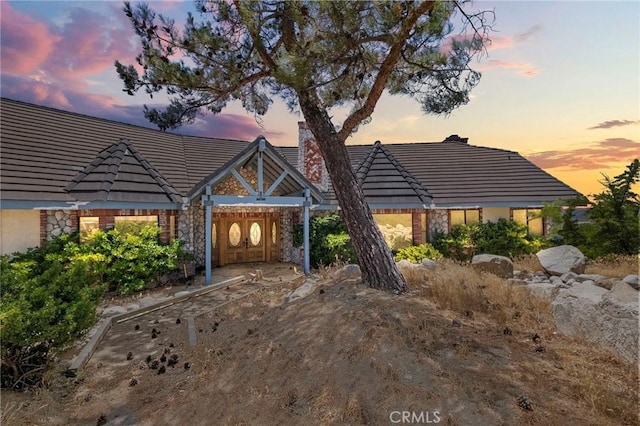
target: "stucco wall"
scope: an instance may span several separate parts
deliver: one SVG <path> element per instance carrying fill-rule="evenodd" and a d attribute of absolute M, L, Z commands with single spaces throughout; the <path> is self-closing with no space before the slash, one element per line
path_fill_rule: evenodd
<path fill-rule="evenodd" d="M 484 223 L 489 222 L 497 222 L 501 218 L 509 220 L 510 218 L 510 207 L 486 207 L 482 209 L 482 219 Z"/>
<path fill-rule="evenodd" d="M 0 254 L 9 254 L 18 251 L 24 251 L 31 247 L 35 247 L 40 245 L 40 211 L 36 210 L 0 210 Z"/>

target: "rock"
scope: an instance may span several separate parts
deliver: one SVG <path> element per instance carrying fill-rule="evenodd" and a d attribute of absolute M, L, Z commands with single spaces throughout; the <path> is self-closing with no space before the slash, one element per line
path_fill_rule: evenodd
<path fill-rule="evenodd" d="M 346 265 L 335 273 L 335 280 L 361 279 L 361 271 L 359 265 L 355 264 Z"/>
<path fill-rule="evenodd" d="M 624 282 L 633 288 L 633 289 L 638 290 L 640 289 L 639 280 L 639 276 L 636 274 L 630 274 L 632 275 L 627 275 L 622 281 Z"/>
<path fill-rule="evenodd" d="M 396 263 L 397 267 L 400 269 L 411 269 L 416 266 L 416 265 L 409 261 L 405 259 L 404 259 L 397 262 Z"/>
<path fill-rule="evenodd" d="M 511 278 L 513 275 L 513 263 L 509 258 L 502 256 L 490 254 L 481 254 L 473 257 L 472 260 L 471 265 L 473 269 L 479 272 L 488 272 L 502 278 Z"/>
<path fill-rule="evenodd" d="M 530 283 L 525 287 L 530 290 L 533 294 L 539 297 L 548 299 L 552 299 L 558 290 L 554 284 L 548 283 Z"/>
<path fill-rule="evenodd" d="M 594 284 L 584 282 L 569 289 L 560 291 L 558 295 L 552 303 L 554 320 L 558 331 L 566 335 L 574 337 L 580 337 L 597 344 L 610 348 L 632 362 L 638 362 L 638 293 L 625 283 L 618 280 L 609 291 Z"/>
<path fill-rule="evenodd" d="M 526 271 L 514 270 L 513 272 L 514 278 L 520 279 L 524 280 L 532 278 L 534 275 L 534 273 L 530 271 Z"/>
<path fill-rule="evenodd" d="M 314 292 L 318 284 L 317 280 L 312 278 L 307 278 L 303 284 L 297 288 L 291 293 L 289 294 L 288 299 L 289 302 L 306 297 Z"/>
<path fill-rule="evenodd" d="M 550 275 L 561 275 L 569 272 L 573 272 L 577 274 L 582 274 L 585 270 L 585 257 L 576 247 L 568 245 L 563 245 L 539 251 L 536 255 L 543 269 Z"/>
<path fill-rule="evenodd" d="M 601 275 L 595 274 L 581 274 L 574 277 L 578 282 L 584 282 L 588 280 L 592 281 L 596 283 L 602 281 L 606 279 L 606 277 Z"/>
<path fill-rule="evenodd" d="M 575 284 L 579 282 L 572 278 L 568 280 L 564 283 L 569 286 L 573 286 Z"/>
<path fill-rule="evenodd" d="M 190 291 L 179 291 L 174 294 L 174 297 L 178 297 L 187 295 L 191 293 Z"/>
<path fill-rule="evenodd" d="M 128 304 L 124 306 L 127 311 L 128 312 L 136 310 L 140 308 L 140 305 L 136 304 Z"/>
<path fill-rule="evenodd" d="M 561 280 L 566 283 L 567 282 L 571 279 L 573 279 L 575 280 L 578 276 L 579 275 L 573 272 L 568 272 L 563 274 L 560 277 Z"/>
<path fill-rule="evenodd" d="M 583 283 L 581 284 L 595 285 L 595 281 L 591 280 L 586 280 L 581 282 Z"/>
<path fill-rule="evenodd" d="M 434 269 L 436 268 L 436 264 L 433 260 L 426 258 L 422 260 L 421 265 L 423 267 L 427 269 Z"/>
<path fill-rule="evenodd" d="M 102 311 L 102 316 L 106 317 L 118 315 L 123 314 L 127 312 L 126 308 L 122 306 L 109 306 Z"/>
<path fill-rule="evenodd" d="M 557 284 L 563 283 L 564 281 L 561 277 L 557 276 L 551 276 L 549 279 L 552 283 Z"/>

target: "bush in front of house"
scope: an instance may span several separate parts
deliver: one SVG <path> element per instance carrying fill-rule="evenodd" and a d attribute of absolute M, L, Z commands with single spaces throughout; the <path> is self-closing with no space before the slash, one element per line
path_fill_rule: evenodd
<path fill-rule="evenodd" d="M 27 256 L 14 258 L 5 255 L 0 258 L 0 277 L 2 284 L 0 291 L 0 337 L 2 344 L 0 351 L 1 363 L 1 383 L 3 388 L 21 389 L 39 383 L 46 367 L 56 350 L 63 348 L 83 334 L 96 321 L 96 308 L 104 289 L 97 274 L 90 258 L 76 259 L 72 262 L 62 262 L 54 256 L 50 256 L 52 248 L 44 248 L 42 253 L 32 249 Z M 38 262 L 34 258 L 43 260 Z"/>
<path fill-rule="evenodd" d="M 159 242 L 160 227 L 153 225 L 146 225 L 134 233 L 121 232 L 117 229 L 106 231 L 97 231 L 88 236 L 82 244 L 67 247 L 62 255 L 69 257 L 88 255 L 102 256 L 103 260 L 96 271 L 101 274 L 103 283 L 107 286 L 108 290 L 122 294 L 131 294 L 145 289 L 155 285 L 159 277 L 173 271 L 177 270 L 180 260 L 187 256 L 182 249 L 183 243 L 179 240 L 174 240 L 166 246 Z"/>
<path fill-rule="evenodd" d="M 394 258 L 397 261 L 403 260 L 407 260 L 411 262 L 416 264 L 421 263 L 423 259 L 427 258 L 433 260 L 439 259 L 443 257 L 441 253 L 432 245 L 428 243 L 418 245 L 406 247 L 398 250 Z"/>
<path fill-rule="evenodd" d="M 331 214 L 323 216 L 314 216 L 310 218 L 309 227 L 310 251 L 310 260 L 311 266 L 316 267 L 323 265 L 328 265 L 338 262 L 346 262 L 351 263 L 356 261 L 355 252 L 351 246 L 350 239 L 343 222 L 339 215 L 335 214 Z M 293 237 L 293 243 L 295 247 L 303 247 L 303 223 L 295 225 Z"/>
<path fill-rule="evenodd" d="M 438 233 L 434 236 L 433 246 L 445 256 L 460 261 L 469 261 L 475 254 L 487 253 L 509 257 L 535 253 L 549 245 L 547 238 L 539 236 L 530 235 L 526 226 L 513 221 L 502 218 L 495 222 L 490 222 L 467 225 L 455 225 L 448 234 Z"/>
<path fill-rule="evenodd" d="M 0 258 L 0 277 L 2 284 L 0 291 L 1 382 L 3 387 L 22 388 L 39 383 L 47 364 L 54 354 L 74 341 L 93 325 L 96 319 L 96 308 L 105 290 L 126 295 L 155 285 L 159 277 L 177 269 L 179 261 L 188 256 L 183 252 L 181 241 L 174 241 L 167 245 L 160 244 L 158 236 L 160 231 L 156 225 L 149 225 L 134 233 L 122 233 L 117 230 L 99 231 L 89 234 L 81 244 L 77 242 L 77 235 L 63 235 L 49 242 L 42 247 Z"/>

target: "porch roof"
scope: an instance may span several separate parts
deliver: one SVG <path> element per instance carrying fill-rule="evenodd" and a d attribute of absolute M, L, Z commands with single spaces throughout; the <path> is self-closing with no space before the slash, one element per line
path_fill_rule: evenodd
<path fill-rule="evenodd" d="M 218 169 L 200 181 L 187 195 L 191 201 L 206 192 L 206 187 L 213 187 L 230 176 L 234 177 L 251 195 L 245 196 L 225 195 L 218 199 L 236 200 L 230 204 L 255 205 L 296 205 L 292 200 L 304 197 L 304 191 L 308 189 L 313 203 L 321 203 L 323 198 L 322 193 L 285 159 L 263 136 L 259 136 L 243 150 Z M 255 187 L 244 180 L 238 172 L 238 169 L 252 166 L 257 170 L 257 183 Z M 277 191 L 279 196 L 272 195 Z"/>

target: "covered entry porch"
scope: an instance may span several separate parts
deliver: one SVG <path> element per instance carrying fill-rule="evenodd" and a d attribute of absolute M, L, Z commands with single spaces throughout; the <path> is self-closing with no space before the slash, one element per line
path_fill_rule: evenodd
<path fill-rule="evenodd" d="M 191 202 L 200 201 L 205 211 L 204 220 L 205 251 L 204 256 L 206 285 L 212 282 L 212 270 L 214 266 L 248 262 L 278 261 L 282 259 L 282 241 L 291 230 L 282 228 L 287 216 L 294 211 L 302 213 L 304 232 L 304 272 L 309 273 L 309 212 L 313 204 L 318 204 L 322 199 L 321 193 L 272 146 L 263 137 L 259 137 L 239 154 L 194 187 L 189 196 Z"/>

